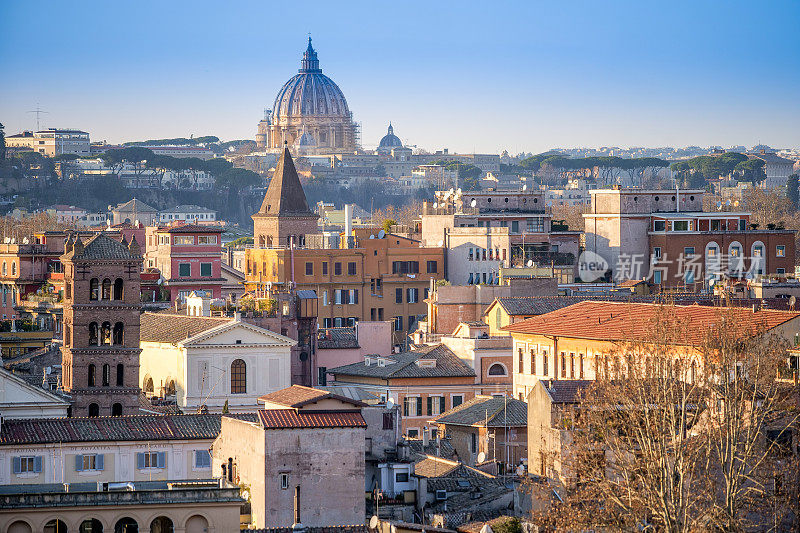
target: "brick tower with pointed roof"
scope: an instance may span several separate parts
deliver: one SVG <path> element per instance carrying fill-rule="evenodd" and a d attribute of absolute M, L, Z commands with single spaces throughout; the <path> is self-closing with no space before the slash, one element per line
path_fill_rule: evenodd
<path fill-rule="evenodd" d="M 67 239 L 61 261 L 64 266 L 65 291 L 63 310 L 62 378 L 64 391 L 72 395 L 72 416 L 101 416 L 139 414 L 139 337 L 141 302 L 140 275 L 142 264 L 141 248 L 134 238 L 128 244 L 124 238 L 120 242 L 101 232 L 84 243 L 79 237 Z"/>
<path fill-rule="evenodd" d="M 259 248 L 287 247 L 293 241 L 297 247 L 305 244 L 305 235 L 319 232 L 317 224 L 318 215 L 310 210 L 291 155 L 286 145 L 280 157 L 259 212 L 253 215 L 254 226 L 255 246 Z"/>

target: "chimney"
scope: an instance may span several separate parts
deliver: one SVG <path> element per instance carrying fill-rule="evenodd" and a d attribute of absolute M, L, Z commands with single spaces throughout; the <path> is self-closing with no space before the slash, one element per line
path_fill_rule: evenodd
<path fill-rule="evenodd" d="M 429 430 L 426 426 L 423 430 L 422 434 L 423 438 L 423 448 L 427 447 L 429 443 Z"/>

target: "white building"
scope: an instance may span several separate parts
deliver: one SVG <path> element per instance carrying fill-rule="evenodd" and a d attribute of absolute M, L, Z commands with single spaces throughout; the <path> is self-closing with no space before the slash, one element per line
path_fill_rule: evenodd
<path fill-rule="evenodd" d="M 209 450 L 220 429 L 222 415 L 204 414 L 183 415 L 161 414 L 123 417 L 69 418 L 41 418 L 4 421 L 0 434 L 0 485 L 24 484 L 99 482 L 114 482 L 202 479 L 211 478 L 211 460 Z"/>
<path fill-rule="evenodd" d="M 213 222 L 217 220 L 217 215 L 216 211 L 203 207 L 195 205 L 179 205 L 179 206 L 161 211 L 159 215 L 159 222 L 164 223 L 168 223 L 176 221 L 181 221 L 189 223 L 201 223 Z"/>
<path fill-rule="evenodd" d="M 290 349 L 297 344 L 294 340 L 236 319 L 192 316 L 157 313 L 144 313 L 141 318 L 140 339 L 140 366 L 141 388 L 149 395 L 174 396 L 179 408 L 188 411 L 195 411 L 204 405 L 210 412 L 221 412 L 226 404 L 231 412 L 245 412 L 257 410 L 259 396 L 290 386 Z"/>
<path fill-rule="evenodd" d="M 15 151 L 35 151 L 49 157 L 54 157 L 64 154 L 75 154 L 79 156 L 91 156 L 89 133 L 80 130 L 49 128 L 49 129 L 33 132 L 27 131 L 20 134 L 5 137 L 7 147 Z"/>
<path fill-rule="evenodd" d="M 0 418 L 4 421 L 15 419 L 47 417 L 67 417 L 69 402 L 62 398 L 40 387 L 33 386 L 23 379 L 0 367 Z"/>

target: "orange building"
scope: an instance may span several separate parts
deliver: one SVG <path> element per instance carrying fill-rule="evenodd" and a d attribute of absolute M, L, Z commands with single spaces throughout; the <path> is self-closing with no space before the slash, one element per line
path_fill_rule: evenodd
<path fill-rule="evenodd" d="M 427 314 L 426 298 L 432 280 L 444 279 L 444 248 L 424 248 L 415 240 L 374 230 L 346 233 L 350 237 L 339 239 L 343 247 L 330 247 L 318 246 L 323 239 L 309 237 L 317 232 L 316 215 L 309 210 L 303 189 L 288 150 L 284 151 L 277 165 L 260 212 L 253 216 L 256 236 L 254 248 L 246 250 L 245 289 L 266 298 L 273 287 L 291 285 L 296 289 L 315 290 L 319 300 L 319 326 L 324 328 L 352 326 L 359 320 L 391 320 L 394 324 L 393 345 L 404 345 L 408 331 L 414 331 L 418 316 Z"/>

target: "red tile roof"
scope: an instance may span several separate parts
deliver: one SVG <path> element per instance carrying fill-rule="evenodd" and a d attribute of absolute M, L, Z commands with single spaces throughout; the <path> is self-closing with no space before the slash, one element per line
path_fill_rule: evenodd
<path fill-rule="evenodd" d="M 294 385 L 259 397 L 260 401 L 275 403 L 294 408 L 299 408 L 309 404 L 318 402 L 325 399 L 333 399 L 357 406 L 362 406 L 367 405 L 362 402 L 334 394 L 331 391 L 312 388 L 299 385 Z"/>
<path fill-rule="evenodd" d="M 263 409 L 258 411 L 259 420 L 265 429 L 293 429 L 316 428 L 367 428 L 366 422 L 359 411 L 337 411 L 333 412 L 319 411 L 298 411 L 294 409 Z"/>
<path fill-rule="evenodd" d="M 614 341 L 645 341 L 650 339 L 654 323 L 662 311 L 674 318 L 677 324 L 688 324 L 684 336 L 686 346 L 697 346 L 703 343 L 710 328 L 716 326 L 723 317 L 731 319 L 741 334 L 747 335 L 748 330 L 752 335 L 774 328 L 800 316 L 800 312 L 765 310 L 754 312 L 749 308 L 730 307 L 724 308 L 693 305 L 687 306 L 616 302 L 585 301 L 502 328 L 512 333 L 535 334 L 586 339 Z"/>

